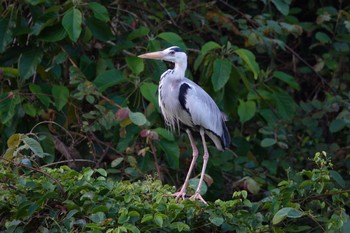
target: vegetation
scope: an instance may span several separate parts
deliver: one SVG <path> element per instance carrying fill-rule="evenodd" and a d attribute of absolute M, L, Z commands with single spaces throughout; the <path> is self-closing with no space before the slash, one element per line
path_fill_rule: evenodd
<path fill-rule="evenodd" d="M 284 0 L 231 2 L 227 1 L 103 1 L 1 0 L 0 11 L 0 145 L 2 152 L 0 159 L 0 232 L 159 232 L 195 231 L 204 232 L 222 231 L 235 232 L 345 232 L 350 228 L 348 196 L 349 192 L 350 94 L 349 90 L 350 72 L 350 5 L 343 1 L 322 0 L 300 1 Z M 228 127 L 233 141 L 229 151 L 219 152 L 211 145 L 204 193 L 209 206 L 187 200 L 177 204 L 168 195 L 181 185 L 191 160 L 191 148 L 185 134 L 167 131 L 159 111 L 156 94 L 158 81 L 167 64 L 159 61 L 145 61 L 135 56 L 148 51 L 158 50 L 177 44 L 188 52 L 189 60 L 188 77 L 198 83 L 214 98 L 220 109 L 228 115 Z M 190 183 L 191 189 L 199 180 L 195 176 Z M 199 157 L 197 175 L 202 161 Z"/>

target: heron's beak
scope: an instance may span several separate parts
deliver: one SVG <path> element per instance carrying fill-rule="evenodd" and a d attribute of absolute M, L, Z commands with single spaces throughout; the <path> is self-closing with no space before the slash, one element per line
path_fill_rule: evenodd
<path fill-rule="evenodd" d="M 161 60 L 164 58 L 164 53 L 163 55 L 162 51 L 158 51 L 160 52 L 155 52 L 147 53 L 137 56 L 140 58 L 152 59 Z"/>

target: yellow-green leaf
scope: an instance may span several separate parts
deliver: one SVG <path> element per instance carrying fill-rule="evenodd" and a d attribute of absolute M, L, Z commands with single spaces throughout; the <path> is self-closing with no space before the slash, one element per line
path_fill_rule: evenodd
<path fill-rule="evenodd" d="M 249 69 L 253 74 L 254 75 L 254 79 L 257 79 L 260 71 L 259 65 L 257 63 L 255 59 L 255 55 L 250 51 L 245 49 L 237 49 L 235 51 L 245 63 Z"/>

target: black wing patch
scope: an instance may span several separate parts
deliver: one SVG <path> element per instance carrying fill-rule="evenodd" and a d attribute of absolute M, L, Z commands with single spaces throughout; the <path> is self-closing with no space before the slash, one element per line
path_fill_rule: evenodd
<path fill-rule="evenodd" d="M 179 97 L 178 95 L 179 101 L 183 109 L 189 114 L 190 114 L 189 109 L 186 107 L 187 99 L 186 97 L 187 93 L 188 90 L 192 88 L 186 83 L 182 83 L 184 84 L 181 84 L 179 91 Z"/>

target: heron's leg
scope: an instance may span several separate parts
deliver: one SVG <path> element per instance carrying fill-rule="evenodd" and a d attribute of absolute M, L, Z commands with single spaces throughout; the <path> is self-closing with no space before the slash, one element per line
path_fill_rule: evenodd
<path fill-rule="evenodd" d="M 204 200 L 200 194 L 200 189 L 203 182 L 203 181 L 205 174 L 207 164 L 209 157 L 208 149 L 207 149 L 205 137 L 205 133 L 203 128 L 201 128 L 200 131 L 200 133 L 202 140 L 204 152 L 203 159 L 203 165 L 200 178 L 199 183 L 194 195 L 189 199 L 198 199 L 205 203 L 207 205 L 208 205 L 206 201 Z"/>
<path fill-rule="evenodd" d="M 186 176 L 185 182 L 184 183 L 180 191 L 173 194 L 172 195 L 176 197 L 176 201 L 177 200 L 180 198 L 185 199 L 186 191 L 190 176 L 195 165 L 198 155 L 198 150 L 190 130 L 188 128 L 186 131 L 188 135 L 191 144 L 192 150 L 192 159 L 190 167 Z"/>

